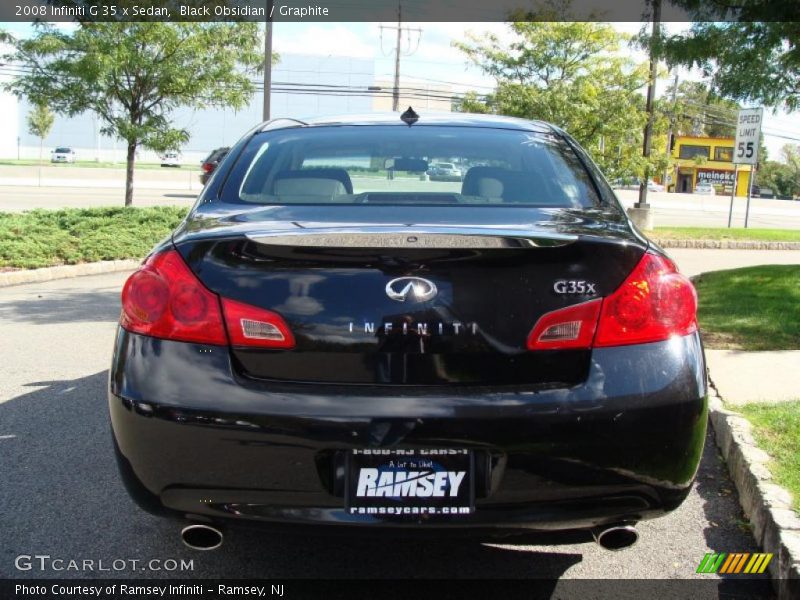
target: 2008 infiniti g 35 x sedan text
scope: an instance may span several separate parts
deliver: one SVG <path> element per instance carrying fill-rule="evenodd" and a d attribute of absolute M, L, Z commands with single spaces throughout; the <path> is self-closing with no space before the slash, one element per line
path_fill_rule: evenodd
<path fill-rule="evenodd" d="M 410 111 L 402 115 L 268 121 L 245 136 L 223 160 L 187 218 L 126 281 L 110 379 L 109 403 L 118 462 L 129 492 L 147 510 L 188 520 L 184 541 L 198 548 L 218 545 L 225 524 L 314 525 L 332 530 L 410 530 L 491 532 L 593 530 L 605 547 L 623 547 L 635 541 L 635 523 L 676 509 L 688 494 L 698 466 L 706 427 L 706 384 L 703 352 L 697 328 L 695 290 L 669 259 L 633 227 L 597 167 L 566 133 L 545 123 L 472 115 L 420 116 Z M 454 163 L 463 173 L 461 181 L 431 181 L 426 174 L 432 164 Z"/>

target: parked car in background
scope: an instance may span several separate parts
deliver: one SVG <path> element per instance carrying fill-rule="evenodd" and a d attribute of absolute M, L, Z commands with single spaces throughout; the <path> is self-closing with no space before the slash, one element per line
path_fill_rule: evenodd
<path fill-rule="evenodd" d="M 695 194 L 715 196 L 716 195 L 716 191 L 714 187 L 711 183 L 705 182 L 701 182 L 696 185 L 694 192 Z"/>
<path fill-rule="evenodd" d="M 435 163 L 428 169 L 427 173 L 431 181 L 461 181 L 462 177 L 462 170 L 452 163 L 444 162 L 439 163 Z"/>
<path fill-rule="evenodd" d="M 172 151 L 164 153 L 161 157 L 161 167 L 175 167 L 179 168 L 181 165 L 181 155 L 177 152 Z"/>
<path fill-rule="evenodd" d="M 70 147 L 56 147 L 51 153 L 51 163 L 74 163 L 76 158 L 76 154 L 74 150 Z"/>
<path fill-rule="evenodd" d="M 203 184 L 205 185 L 223 158 L 227 155 L 230 150 L 230 147 L 221 147 L 212 151 L 201 163 L 202 172 L 200 177 Z"/>
<path fill-rule="evenodd" d="M 708 388 L 693 285 L 661 250 L 635 229 L 597 166 L 570 135 L 548 123 L 494 116 L 447 113 L 400 118 L 394 114 L 267 122 L 253 129 L 236 145 L 174 233 L 156 246 L 122 289 L 122 309 L 109 378 L 108 402 L 119 469 L 133 499 L 150 512 L 189 521 L 181 534 L 186 546 L 203 549 L 220 547 L 225 524 L 312 526 L 330 531 L 379 530 L 388 545 L 404 530 L 473 535 L 581 530 L 607 549 L 621 549 L 637 541 L 636 523 L 675 510 L 691 491 L 705 440 Z M 419 156 L 459 157 L 461 164 L 477 164 L 449 186 L 419 179 L 431 165 Z M 385 164 L 388 155 L 403 176 L 391 180 L 360 175 L 364 164 Z"/>
<path fill-rule="evenodd" d="M 648 182 L 647 187 L 648 191 L 655 192 L 664 192 L 665 190 L 664 186 L 651 180 L 649 181 Z"/>
<path fill-rule="evenodd" d="M 761 187 L 759 190 L 759 196 L 760 198 L 769 199 L 774 199 L 775 195 L 774 191 L 770 188 L 765 187 Z"/>

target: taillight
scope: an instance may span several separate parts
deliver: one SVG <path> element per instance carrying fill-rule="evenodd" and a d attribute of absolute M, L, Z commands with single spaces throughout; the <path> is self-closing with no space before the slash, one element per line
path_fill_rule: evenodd
<path fill-rule="evenodd" d="M 594 343 L 597 347 L 636 344 L 666 340 L 674 336 L 683 336 L 697 331 L 697 296 L 693 285 L 686 277 L 677 272 L 675 265 L 667 258 L 647 252 L 632 273 L 612 295 L 604 299 Z"/>
<path fill-rule="evenodd" d="M 633 271 L 617 290 L 606 298 L 594 300 L 547 313 L 538 320 L 528 337 L 527 346 L 528 350 L 567 349 L 616 346 L 662 341 L 674 336 L 689 335 L 697 330 L 697 297 L 692 283 L 677 271 L 675 265 L 667 258 L 647 252 L 642 258 Z"/>
<path fill-rule="evenodd" d="M 540 318 L 528 336 L 527 345 L 529 350 L 590 348 L 595 332 L 601 308 L 602 298 L 547 313 Z"/>
<path fill-rule="evenodd" d="M 122 292 L 122 306 L 121 325 L 129 331 L 159 338 L 216 345 L 226 345 L 227 341 L 218 296 L 207 289 L 197 279 L 176 250 L 170 250 L 153 256 L 127 280 Z"/>
<path fill-rule="evenodd" d="M 206 288 L 192 272 L 175 249 L 150 256 L 146 263 L 127 280 L 122 292 L 122 313 L 120 323 L 128 331 L 159 338 L 215 345 L 227 345 L 229 338 L 233 346 L 280 348 L 284 349 L 293 348 L 295 343 L 293 335 L 282 317 L 276 313 L 240 302 L 220 297 Z"/>
<path fill-rule="evenodd" d="M 210 173 L 214 170 L 215 166 L 214 164 L 210 163 L 203 163 L 201 167 L 204 172 L 208 174 L 209 173 Z"/>
<path fill-rule="evenodd" d="M 222 298 L 223 311 L 232 346 L 277 348 L 282 349 L 294 348 L 295 343 L 294 338 L 288 326 L 280 315 L 273 312 L 236 301 Z"/>

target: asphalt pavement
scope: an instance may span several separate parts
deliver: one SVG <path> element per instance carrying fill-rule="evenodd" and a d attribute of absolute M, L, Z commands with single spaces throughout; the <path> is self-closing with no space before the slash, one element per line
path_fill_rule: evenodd
<path fill-rule="evenodd" d="M 43 166 L 41 179 L 37 166 L 0 166 L 0 211 L 18 212 L 35 208 L 50 208 L 108 206 L 120 206 L 124 200 L 125 169 L 52 166 Z M 650 192 L 647 197 L 653 208 L 656 226 L 727 227 L 730 197 Z M 142 168 L 135 172 L 134 206 L 168 205 L 191 206 L 202 187 L 197 169 L 187 167 L 179 169 L 164 169 Z M 800 202 L 757 198 L 752 200 L 748 226 L 756 228 L 800 229 Z M 389 190 L 401 185 L 405 189 L 416 187 L 426 191 L 458 192 L 461 188 L 460 182 L 433 182 L 408 179 L 390 181 L 382 178 L 354 177 L 355 191 L 371 190 Z M 733 227 L 743 227 L 746 199 L 738 196 L 734 203 Z M 638 192 L 633 190 L 616 190 L 617 194 L 624 206 L 631 207 L 638 197 Z"/>
<path fill-rule="evenodd" d="M 106 402 L 107 377 L 119 305 L 119 293 L 125 273 L 48 282 L 0 289 L 0 510 L 0 577 L 237 577 L 284 578 L 307 577 L 336 578 L 535 578 L 539 577 L 619 579 L 626 578 L 712 578 L 720 583 L 718 598 L 736 592 L 742 580 L 694 574 L 706 552 L 758 552 L 741 511 L 733 484 L 709 435 L 696 486 L 680 509 L 663 518 L 639 524 L 640 543 L 621 552 L 607 552 L 589 541 L 570 545 L 541 546 L 524 537 L 498 541 L 400 541 L 396 539 L 359 539 L 265 534 L 244 530 L 232 531 L 219 551 L 198 553 L 186 549 L 179 540 L 179 524 L 145 514 L 132 503 L 119 480 L 113 456 Z M 51 559 L 92 560 L 93 570 L 40 570 L 36 561 L 30 571 L 16 568 L 19 555 L 49 555 Z M 186 572 L 132 568 L 132 560 L 191 560 L 193 569 Z M 120 559 L 128 566 L 120 571 L 97 571 L 100 559 L 107 566 Z M 757 588 L 767 598 L 772 591 L 764 575 Z"/>

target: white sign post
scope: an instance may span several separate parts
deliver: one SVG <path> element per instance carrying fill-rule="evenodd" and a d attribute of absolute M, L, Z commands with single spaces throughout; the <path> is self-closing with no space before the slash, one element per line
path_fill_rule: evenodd
<path fill-rule="evenodd" d="M 763 117 L 763 107 L 742 109 L 738 113 L 734 153 L 735 171 L 739 164 L 747 164 L 751 165 L 748 187 L 747 200 L 744 226 L 747 228 L 752 185 L 758 159 L 758 150 L 760 142 L 761 128 Z M 734 187 L 732 191 L 729 218 L 729 228 L 731 223 L 736 184 L 734 179 Z"/>

